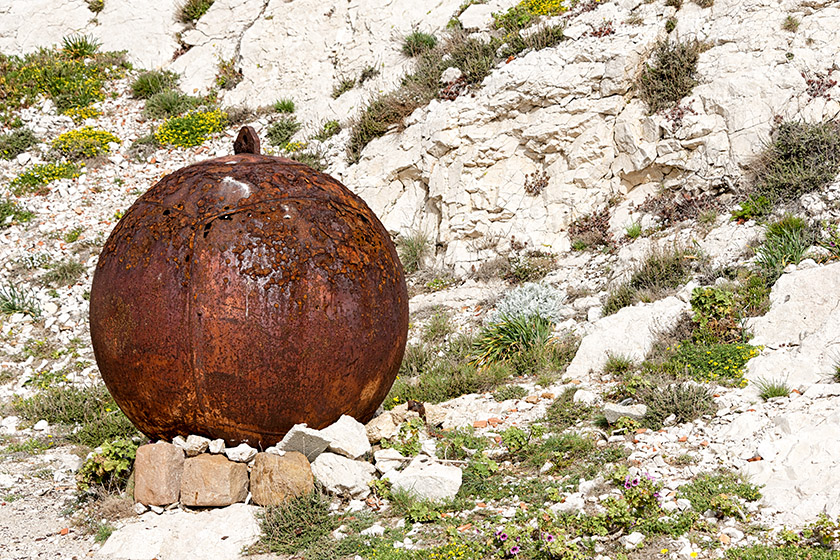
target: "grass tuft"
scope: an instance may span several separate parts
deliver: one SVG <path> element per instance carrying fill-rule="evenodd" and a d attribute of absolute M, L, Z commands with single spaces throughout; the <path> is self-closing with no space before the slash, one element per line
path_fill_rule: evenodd
<path fill-rule="evenodd" d="M 41 310 L 38 301 L 31 290 L 20 288 L 11 283 L 0 287 L 0 313 L 10 315 L 16 313 L 23 313 L 29 315 L 34 318 L 40 316 Z"/>
<path fill-rule="evenodd" d="M 417 231 L 400 237 L 397 242 L 397 247 L 400 260 L 406 273 L 410 274 L 416 272 L 422 268 L 424 259 L 431 248 L 431 239 L 424 233 Z"/>
<path fill-rule="evenodd" d="M 402 50 L 403 54 L 409 57 L 415 57 L 434 48 L 437 44 L 437 38 L 431 34 L 419 31 L 414 31 L 406 36 L 403 41 Z"/>
<path fill-rule="evenodd" d="M 132 82 L 131 87 L 133 97 L 140 99 L 148 99 L 156 94 L 171 90 L 176 87 L 180 77 L 174 72 L 167 70 L 155 70 L 142 73 Z"/>
<path fill-rule="evenodd" d="M 759 393 L 759 397 L 764 401 L 777 397 L 786 397 L 790 396 L 791 390 L 785 381 L 762 379 L 757 379 L 753 382 Z"/>
<path fill-rule="evenodd" d="M 637 82 L 636 86 L 641 98 L 647 105 L 651 114 L 677 105 L 681 99 L 690 94 L 697 82 L 695 75 L 698 61 L 701 50 L 701 45 L 697 40 L 682 43 L 665 40 L 657 43 L 651 56 L 651 61 L 646 64 Z"/>

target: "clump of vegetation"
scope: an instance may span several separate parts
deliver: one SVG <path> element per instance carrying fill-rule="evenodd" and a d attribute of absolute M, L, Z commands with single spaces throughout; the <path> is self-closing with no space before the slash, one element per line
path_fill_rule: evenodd
<path fill-rule="evenodd" d="M 87 4 L 90 11 L 97 14 L 104 9 L 104 0 L 87 0 Z"/>
<path fill-rule="evenodd" d="M 66 178 L 71 179 L 80 176 L 80 169 L 74 163 L 48 163 L 46 164 L 38 164 L 29 168 L 9 183 L 11 193 L 16 196 L 21 196 L 29 194 L 38 194 L 45 192 L 42 188 L 53 181 Z"/>
<path fill-rule="evenodd" d="M 501 402 L 509 400 L 521 399 L 528 395 L 525 388 L 518 385 L 504 385 L 493 392 L 494 401 Z"/>
<path fill-rule="evenodd" d="M 664 40 L 657 43 L 651 56 L 651 61 L 646 64 L 637 82 L 636 87 L 642 100 L 647 104 L 651 114 L 677 105 L 681 99 L 690 94 L 697 82 L 695 75 L 701 47 L 699 41 L 677 42 Z"/>
<path fill-rule="evenodd" d="M 794 16 L 789 14 L 785 18 L 781 26 L 782 30 L 794 33 L 797 31 L 800 25 L 800 20 Z"/>
<path fill-rule="evenodd" d="M 78 486 L 83 491 L 95 486 L 102 486 L 111 491 L 124 488 L 132 469 L 138 445 L 127 439 L 118 439 L 102 444 L 101 451 L 97 452 L 84 463 L 77 475 Z"/>
<path fill-rule="evenodd" d="M 608 315 L 614 313 L 620 309 L 640 301 L 650 302 L 659 299 L 686 282 L 690 277 L 692 268 L 690 262 L 694 254 L 690 251 L 676 246 L 669 249 L 657 249 L 650 252 L 642 263 L 634 270 L 629 279 L 611 290 L 604 305 L 604 314 Z"/>
<path fill-rule="evenodd" d="M 711 390 L 706 386 L 689 383 L 678 383 L 660 387 L 646 388 L 639 397 L 648 408 L 644 419 L 644 424 L 653 429 L 661 428 L 666 418 L 674 415 L 674 422 L 678 424 L 690 422 L 704 415 L 713 414 L 717 410 Z"/>
<path fill-rule="evenodd" d="M 756 263 L 768 284 L 772 285 L 781 275 L 785 267 L 790 264 L 798 264 L 809 247 L 816 242 L 816 236 L 813 230 L 800 218 L 791 215 L 787 215 L 781 219 L 767 226 L 764 243 L 756 251 Z"/>
<path fill-rule="evenodd" d="M 666 359 L 660 364 L 660 370 L 676 377 L 687 377 L 700 382 L 713 383 L 728 386 L 744 387 L 747 383 L 744 377 L 744 367 L 749 360 L 759 354 L 761 348 L 744 343 L 697 343 L 686 341 L 666 350 L 665 355 Z"/>
<path fill-rule="evenodd" d="M 397 241 L 397 249 L 400 260 L 406 273 L 410 274 L 419 270 L 423 266 L 423 261 L 431 248 L 431 241 L 427 234 L 417 231 L 399 237 Z"/>
<path fill-rule="evenodd" d="M 294 113 L 296 109 L 295 104 L 293 100 L 289 98 L 284 98 L 275 102 L 273 106 L 274 111 L 278 113 L 290 114 Z"/>
<path fill-rule="evenodd" d="M 495 27 L 505 31 L 509 34 L 514 34 L 531 25 L 541 16 L 555 16 L 566 12 L 577 3 L 571 0 L 521 0 L 519 3 L 510 8 L 506 12 L 493 14 Z"/>
<path fill-rule="evenodd" d="M 14 284 L 10 283 L 4 286 L 0 286 L 0 312 L 9 315 L 16 313 L 23 313 L 35 318 L 40 317 L 41 310 L 37 299 L 30 289 L 19 288 Z"/>
<path fill-rule="evenodd" d="M 77 160 L 85 158 L 90 158 L 110 152 L 109 143 L 120 143 L 119 138 L 109 132 L 91 127 L 84 128 L 68 131 L 58 136 L 52 143 L 52 148 L 59 154 L 71 160 Z"/>
<path fill-rule="evenodd" d="M 14 111 L 31 105 L 43 95 L 54 102 L 59 112 L 76 107 L 86 107 L 104 98 L 104 85 L 106 81 L 122 77 L 129 66 L 123 53 L 99 52 L 96 42 L 87 38 L 67 37 L 62 48 L 41 49 L 21 57 L 0 55 L 3 79 L 0 85 L 0 113 L 5 124 L 14 122 Z"/>
<path fill-rule="evenodd" d="M 545 346 L 552 335 L 552 322 L 538 315 L 519 315 L 517 316 L 503 316 L 496 322 L 490 324 L 481 331 L 475 342 L 475 353 L 474 364 L 481 366 L 491 363 L 510 361 L 527 353 L 537 346 Z"/>
<path fill-rule="evenodd" d="M 337 120 L 330 120 L 325 123 L 322 129 L 319 133 L 314 136 L 315 139 L 323 142 L 334 136 L 340 132 L 342 128 L 340 124 Z"/>
<path fill-rule="evenodd" d="M 787 121 L 777 125 L 771 136 L 771 141 L 759 157 L 755 165 L 755 179 L 754 186 L 758 195 L 764 196 L 773 204 L 794 200 L 804 194 L 822 190 L 833 181 L 840 171 L 840 122 L 830 120 L 815 124 Z"/>
<path fill-rule="evenodd" d="M 190 147 L 202 144 L 210 134 L 223 131 L 227 123 L 227 114 L 218 109 L 191 112 L 183 116 L 169 118 L 157 128 L 154 135 L 157 142 L 163 145 L 171 145 L 183 147 Z"/>
<path fill-rule="evenodd" d="M 158 119 L 178 116 L 196 108 L 202 103 L 202 99 L 184 94 L 176 90 L 169 90 L 156 93 L 147 99 L 143 111 L 143 116 L 148 119 Z"/>
<path fill-rule="evenodd" d="M 42 279 L 45 285 L 60 286 L 69 286 L 76 283 L 86 271 L 85 266 L 77 260 L 72 259 L 68 259 L 53 266 L 51 269 Z"/>
<path fill-rule="evenodd" d="M 131 439 L 139 434 L 134 426 L 120 410 L 103 384 L 85 387 L 69 386 L 47 386 L 31 397 L 14 401 L 13 407 L 17 415 L 28 421 L 46 420 L 52 425 L 63 425 L 72 429 L 67 437 L 71 442 L 92 447 L 96 447 L 106 442 L 118 439 Z"/>
<path fill-rule="evenodd" d="M 17 223 L 25 223 L 31 220 L 34 215 L 34 213 L 24 208 L 16 202 L 9 199 L 5 198 L 0 200 L 0 228 L 4 228 Z"/>
<path fill-rule="evenodd" d="M 713 511 L 718 517 L 746 517 L 742 509 L 738 498 L 745 501 L 758 501 L 761 497 L 760 489 L 756 485 L 746 482 L 739 475 L 723 469 L 715 472 L 698 475 L 691 483 L 681 486 L 678 491 L 678 495 L 689 500 L 694 510 L 700 512 Z"/>
<path fill-rule="evenodd" d="M 131 84 L 132 96 L 139 99 L 149 99 L 157 94 L 174 89 L 177 85 L 180 77 L 174 72 L 167 70 L 154 70 L 141 73 Z"/>
<path fill-rule="evenodd" d="M 600 210 L 579 218 L 570 224 L 568 232 L 571 238 L 572 248 L 579 251 L 585 250 L 589 248 L 611 248 L 613 244 L 612 236 L 609 230 L 609 208 L 605 207 Z"/>
<path fill-rule="evenodd" d="M 316 546 L 325 546 L 331 531 L 335 529 L 340 521 L 339 517 L 331 515 L 328 498 L 317 492 L 288 500 L 285 504 L 266 508 L 260 520 L 262 530 L 261 541 L 269 551 L 282 554 L 294 554 Z"/>
<path fill-rule="evenodd" d="M 577 391 L 576 387 L 566 390 L 554 400 L 547 410 L 545 416 L 541 421 L 557 431 L 561 431 L 591 417 L 593 409 L 586 405 L 574 402 L 574 396 Z"/>
<path fill-rule="evenodd" d="M 759 397 L 764 401 L 777 397 L 786 397 L 790 396 L 791 390 L 785 381 L 762 379 L 755 379 L 754 384 L 759 393 Z"/>
<path fill-rule="evenodd" d="M 0 158 L 7 160 L 13 159 L 18 155 L 23 153 L 39 141 L 33 132 L 27 128 L 20 128 L 5 134 L 0 135 Z"/>
<path fill-rule="evenodd" d="M 71 118 L 76 125 L 80 124 L 89 119 L 98 117 L 102 115 L 102 111 L 93 106 L 89 106 L 85 107 L 72 107 L 63 111 L 62 114 Z"/>
<path fill-rule="evenodd" d="M 526 283 L 505 293 L 498 302 L 494 311 L 488 315 L 488 321 L 492 322 L 504 316 L 523 316 L 536 315 L 553 322 L 559 322 L 561 318 L 560 314 L 565 300 L 564 294 L 551 286 L 540 283 Z"/>
<path fill-rule="evenodd" d="M 286 147 L 289 143 L 294 135 L 300 130 L 301 125 L 294 116 L 283 116 L 270 125 L 266 131 L 266 137 L 271 145 L 280 147 L 281 149 Z"/>
<path fill-rule="evenodd" d="M 404 38 L 402 48 L 403 54 L 409 57 L 415 57 L 434 48 L 437 44 L 437 38 L 431 34 L 415 30 Z"/>
<path fill-rule="evenodd" d="M 186 0 L 179 9 L 178 14 L 178 18 L 181 23 L 193 23 L 202 17 L 207 12 L 214 2 L 214 0 Z"/>
<path fill-rule="evenodd" d="M 241 82 L 244 77 L 241 71 L 235 67 L 235 58 L 229 59 L 219 59 L 217 66 L 217 73 L 215 79 L 216 86 L 224 90 L 229 90 L 234 88 Z"/>

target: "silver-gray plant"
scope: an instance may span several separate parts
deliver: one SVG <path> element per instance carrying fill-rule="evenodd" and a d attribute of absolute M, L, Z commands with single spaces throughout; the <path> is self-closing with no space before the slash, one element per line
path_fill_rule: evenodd
<path fill-rule="evenodd" d="M 565 293 L 549 285 L 542 283 L 526 283 L 507 292 L 498 303 L 495 310 L 489 313 L 486 321 L 490 323 L 498 321 L 503 316 L 511 317 L 537 315 L 556 323 L 560 321 L 562 308 L 565 301 Z"/>

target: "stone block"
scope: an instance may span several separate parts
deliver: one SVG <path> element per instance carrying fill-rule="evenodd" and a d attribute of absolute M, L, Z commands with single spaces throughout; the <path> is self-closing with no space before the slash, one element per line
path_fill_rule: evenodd
<path fill-rule="evenodd" d="M 298 452 L 287 452 L 282 456 L 260 452 L 256 457 L 251 473 L 251 492 L 254 503 L 263 506 L 279 505 L 295 497 L 310 493 L 314 488 L 314 480 L 309 462 L 304 455 Z"/>
<path fill-rule="evenodd" d="M 213 507 L 227 506 L 239 502 L 243 502 L 247 496 L 248 490 L 248 470 L 246 464 L 231 461 L 221 455 L 206 454 L 187 459 L 184 464 L 184 470 L 181 482 L 181 503 L 188 506 Z"/>
<path fill-rule="evenodd" d="M 135 501 L 148 505 L 162 506 L 178 502 L 185 459 L 183 450 L 177 446 L 164 442 L 145 445 L 138 448 L 135 461 L 135 484 L 134 493 Z"/>

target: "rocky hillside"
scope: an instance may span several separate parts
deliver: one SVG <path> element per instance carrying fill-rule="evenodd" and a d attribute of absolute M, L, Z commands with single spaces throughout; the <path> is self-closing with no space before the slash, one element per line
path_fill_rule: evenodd
<path fill-rule="evenodd" d="M 840 5 L 823 1 L 640 0 L 439 2 L 216 0 L 165 1 L 67 0 L 0 3 L 0 120 L 0 544 L 0 558 L 234 558 L 245 548 L 258 557 L 323 559 L 504 558 L 836 558 L 840 537 L 837 432 L 840 421 L 840 105 Z M 144 442 L 101 385 L 87 326 L 89 289 L 100 249 L 125 210 L 160 177 L 196 161 L 232 153 L 233 138 L 243 123 L 257 128 L 266 152 L 291 157 L 333 174 L 366 200 L 395 238 L 411 286 L 411 334 L 401 373 L 378 416 L 354 436 L 369 440 L 350 455 L 334 442 L 308 454 L 319 492 L 264 512 L 250 501 L 212 510 L 134 503 L 130 476 L 137 447 Z M 254 454 L 216 445 L 214 453 L 254 469 Z"/>

